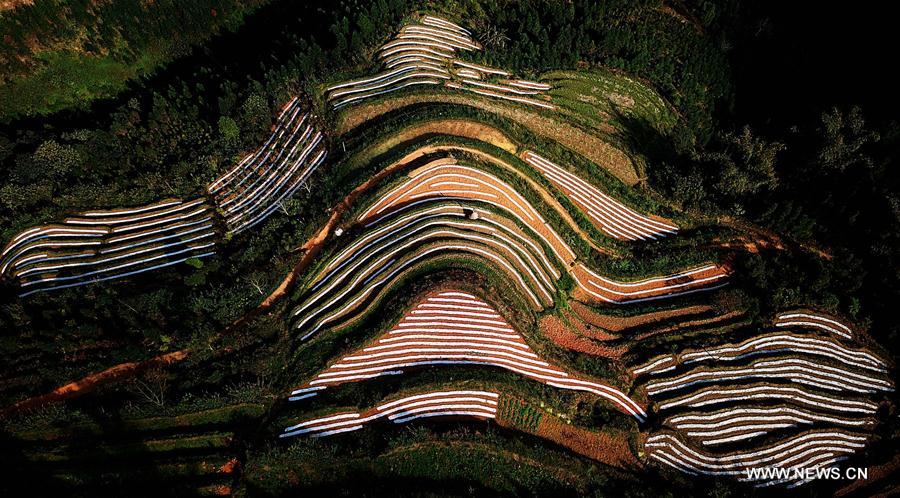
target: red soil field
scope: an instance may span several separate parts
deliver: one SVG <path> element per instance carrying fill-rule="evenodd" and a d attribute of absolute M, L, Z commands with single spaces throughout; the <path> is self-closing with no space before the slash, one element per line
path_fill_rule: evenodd
<path fill-rule="evenodd" d="M 559 346 L 571 350 L 587 354 L 615 359 L 619 359 L 628 349 L 623 346 L 614 348 L 602 346 L 583 336 L 573 331 L 560 317 L 549 315 L 542 318 L 539 325 L 541 331 L 546 337 Z"/>
<path fill-rule="evenodd" d="M 580 454 L 608 465 L 623 469 L 631 469 L 643 466 L 634 455 L 623 433 L 616 436 L 603 432 L 596 432 L 567 424 L 557 417 L 550 415 L 546 415 L 541 418 L 537 431 L 537 435 L 562 445 Z"/>

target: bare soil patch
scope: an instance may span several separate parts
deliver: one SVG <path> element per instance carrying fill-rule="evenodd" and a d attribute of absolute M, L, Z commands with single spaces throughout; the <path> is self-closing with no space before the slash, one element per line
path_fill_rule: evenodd
<path fill-rule="evenodd" d="M 570 306 L 577 316 L 589 324 L 613 332 L 622 332 L 630 328 L 657 323 L 676 318 L 700 314 L 713 311 L 713 306 L 700 305 L 649 313 L 627 317 L 623 317 L 600 314 L 582 303 L 571 302 Z"/>
<path fill-rule="evenodd" d="M 568 424 L 555 416 L 546 415 L 541 418 L 537 431 L 539 436 L 562 445 L 577 453 L 611 466 L 621 469 L 630 470 L 643 467 L 631 450 L 627 440 L 622 432 L 616 436 L 603 432 L 596 432 Z"/>
<path fill-rule="evenodd" d="M 539 324 L 541 332 L 554 343 L 561 347 L 571 350 L 583 353 L 617 360 L 628 350 L 624 347 L 605 347 L 594 342 L 586 337 L 575 332 L 560 318 L 552 315 L 548 315 L 541 319 Z"/>

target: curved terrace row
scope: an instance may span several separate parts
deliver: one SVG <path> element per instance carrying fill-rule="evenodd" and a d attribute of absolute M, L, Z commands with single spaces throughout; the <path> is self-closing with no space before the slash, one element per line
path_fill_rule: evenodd
<path fill-rule="evenodd" d="M 50 224 L 26 229 L 11 239 L 0 254 L 0 277 L 17 281 L 22 290 L 20 296 L 127 277 L 215 254 L 215 246 L 224 240 L 222 225 L 226 235 L 236 234 L 259 223 L 275 212 L 284 200 L 295 194 L 326 157 L 323 134 L 315 128 L 308 113 L 303 113 L 301 100 L 296 97 L 282 107 L 268 140 L 258 149 L 245 157 L 206 188 L 212 200 L 201 198 L 188 201 L 169 199 L 149 205 L 118 209 L 89 211 L 67 218 L 60 224 Z"/>

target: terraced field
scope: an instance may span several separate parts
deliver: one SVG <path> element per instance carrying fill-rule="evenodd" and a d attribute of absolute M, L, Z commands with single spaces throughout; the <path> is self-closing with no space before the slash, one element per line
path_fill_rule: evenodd
<path fill-rule="evenodd" d="M 612 402 L 615 408 L 642 421 L 646 414 L 643 409 L 623 393 L 607 385 L 577 378 L 542 360 L 496 311 L 473 295 L 456 291 L 444 291 L 431 296 L 418 305 L 382 338 L 357 353 L 342 358 L 306 385 L 292 392 L 291 400 L 295 401 L 316 395 L 328 387 L 388 375 L 399 375 L 406 368 L 434 365 L 472 364 L 503 368 L 558 388 L 589 392 Z"/>
<path fill-rule="evenodd" d="M 128 276 L 180 263 L 192 258 L 201 258 L 213 255 L 216 235 L 211 208 L 202 198 L 188 202 L 172 199 L 152 205 L 109 211 L 93 211 L 65 219 L 62 224 L 47 225 L 26 230 L 12 239 L 3 250 L 2 274 L 17 280 L 22 290 L 21 297 L 57 288 L 64 288 Z"/>
<path fill-rule="evenodd" d="M 122 278 L 214 255 L 216 246 L 232 236 L 256 225 L 277 211 L 282 202 L 300 189 L 326 157 L 322 133 L 315 128 L 308 113 L 303 113 L 301 100 L 296 97 L 282 107 L 266 143 L 207 186 L 208 196 L 188 201 L 170 198 L 151 205 L 80 213 L 57 224 L 49 224 L 27 229 L 12 238 L 0 254 L 0 277 L 18 282 L 21 298 L 35 293 Z"/>
<path fill-rule="evenodd" d="M 457 57 L 457 52 L 479 51 L 483 48 L 472 37 L 470 31 L 446 20 L 426 15 L 421 18 L 420 23 L 411 23 L 403 26 L 395 38 L 382 46 L 378 51 L 384 71 L 374 76 L 333 85 L 326 89 L 327 99 L 334 109 L 414 86 L 436 85 L 545 109 L 555 109 L 541 93 L 551 88 L 548 84 L 518 79 L 508 79 L 511 75 L 506 71 L 466 61 Z"/>
<path fill-rule="evenodd" d="M 22 454 L 1 463 L 32 475 L 48 471 L 64 480 L 84 468 L 97 468 L 100 453 L 142 462 L 190 491 L 224 495 L 263 488 L 274 469 L 292 468 L 286 488 L 321 474 L 320 457 L 385 474 L 381 460 L 458 445 L 461 460 L 504 438 L 528 438 L 636 482 L 649 472 L 676 481 L 688 476 L 723 477 L 760 486 L 800 486 L 805 478 L 751 479 L 745 470 L 757 467 L 830 468 L 866 451 L 891 402 L 893 365 L 863 327 L 812 306 L 753 315 L 732 262 L 734 248 L 694 251 L 708 241 L 703 224 L 635 183 L 640 167 L 623 147 L 621 119 L 639 115 L 664 131 L 678 119 L 671 106 L 646 84 L 615 72 L 554 71 L 528 81 L 484 63 L 484 47 L 464 21 L 416 13 L 378 48 L 370 72 L 348 81 L 326 81 L 320 94 L 296 96 L 279 109 L 266 142 L 246 153 L 193 200 L 166 199 L 150 205 L 88 211 L 22 231 L 3 248 L 0 272 L 25 302 L 35 293 L 111 280 L 147 278 L 144 272 L 214 256 L 224 247 L 240 251 L 245 230 L 265 230 L 266 221 L 315 177 L 327 179 L 328 192 L 308 192 L 312 199 L 341 199 L 326 207 L 328 219 L 306 243 L 289 254 L 294 266 L 279 286 L 214 339 L 169 354 L 163 366 L 207 389 L 221 380 L 201 374 L 211 364 L 227 363 L 230 375 L 240 378 L 265 362 L 272 390 L 250 402 L 217 399 L 218 406 L 181 414 L 121 420 L 111 426 L 14 428 L 42 398 L 38 392 L 3 411 L 11 422 L 10 441 Z M 83 408 L 124 393 L 112 387 L 150 368 L 138 364 L 78 381 L 53 398 Z M 465 437 L 442 445 L 415 432 L 463 427 Z M 80 439 L 99 435 L 105 443 L 90 451 L 67 449 Z M 580 135 L 604 143 L 604 151 L 588 155 Z M 149 398 L 156 392 L 140 382 L 130 389 Z M 466 438 L 485 432 L 493 437 L 478 444 Z M 564 140 L 556 140 L 562 130 L 575 130 Z M 146 477 L 138 464 L 128 472 Z"/>

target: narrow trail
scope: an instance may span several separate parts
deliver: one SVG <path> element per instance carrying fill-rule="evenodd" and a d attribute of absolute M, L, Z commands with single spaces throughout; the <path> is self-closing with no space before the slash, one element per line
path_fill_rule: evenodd
<path fill-rule="evenodd" d="M 61 386 L 48 393 L 23 400 L 0 411 L 0 418 L 4 418 L 18 412 L 24 411 L 57 401 L 74 398 L 89 392 L 102 385 L 108 384 L 117 380 L 135 375 L 150 368 L 169 365 L 182 361 L 190 354 L 188 350 L 183 350 L 165 354 L 142 362 L 128 362 L 117 365 L 97 373 L 91 374 L 79 380 Z"/>

